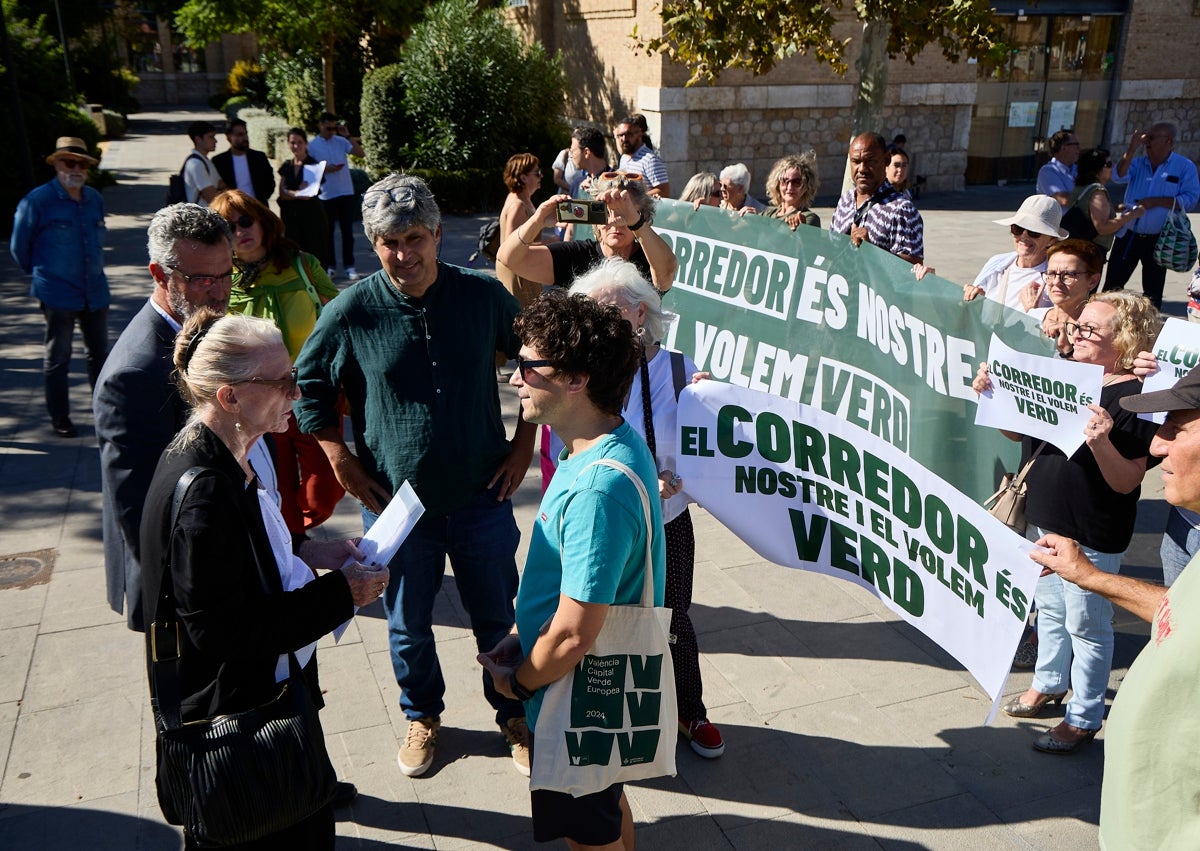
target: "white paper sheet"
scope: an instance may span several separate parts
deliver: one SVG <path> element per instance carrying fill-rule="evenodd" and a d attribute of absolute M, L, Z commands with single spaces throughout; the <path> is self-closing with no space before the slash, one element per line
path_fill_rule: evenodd
<path fill-rule="evenodd" d="M 1159 363 L 1159 371 L 1143 380 L 1143 393 L 1170 389 L 1195 366 L 1200 363 L 1200 331 L 1194 323 L 1179 318 L 1168 318 L 1164 324 L 1152 348 Z M 1138 414 L 1143 419 L 1162 424 L 1166 417 L 1165 413 Z"/>
<path fill-rule="evenodd" d="M 980 394 L 975 423 L 981 425 L 1004 429 L 1048 441 L 1069 457 L 1084 443 L 1086 425 L 1093 415 L 1086 405 L 1098 402 L 1102 388 L 1103 368 L 1097 365 L 1077 363 L 1059 358 L 1030 355 L 1014 350 L 993 334 L 987 355 L 993 388 L 990 393 Z"/>
<path fill-rule="evenodd" d="M 307 185 L 303 188 L 295 191 L 294 197 L 316 197 L 320 190 L 321 182 L 326 165 L 326 161 L 321 161 L 315 165 L 303 165 L 303 178 Z"/>
<path fill-rule="evenodd" d="M 424 507 L 407 479 L 398 490 L 376 521 L 364 535 L 358 545 L 364 556 L 361 563 L 382 569 L 392 560 L 403 542 L 424 512 Z M 335 641 L 339 641 L 349 624 L 349 620 L 332 631 Z M 354 563 L 354 559 L 347 559 L 346 565 Z"/>

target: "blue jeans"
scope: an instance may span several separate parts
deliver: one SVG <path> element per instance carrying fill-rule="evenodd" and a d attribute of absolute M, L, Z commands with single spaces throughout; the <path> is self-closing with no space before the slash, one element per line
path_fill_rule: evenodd
<path fill-rule="evenodd" d="M 1053 574 L 1040 578 L 1034 595 L 1037 603 L 1038 658 L 1032 687 L 1041 693 L 1059 693 L 1071 688 L 1072 694 L 1066 708 L 1065 721 L 1076 727 L 1090 730 L 1102 727 L 1113 651 L 1112 603 L 1100 595 L 1085 591 Z M 1081 545 L 1082 552 L 1101 570 L 1111 574 L 1118 574 L 1123 553 L 1102 553 Z M 1032 526 L 1028 530 L 1029 540 L 1036 540 L 1051 531 Z"/>
<path fill-rule="evenodd" d="M 74 329 L 77 321 L 81 330 L 86 353 L 86 367 L 89 384 L 94 387 L 108 352 L 107 319 L 109 311 L 107 307 L 95 310 L 61 310 L 41 304 L 46 326 L 44 341 L 44 371 L 45 399 L 51 420 L 56 422 L 69 416 L 68 388 L 69 382 L 69 369 L 73 345 Z"/>
<path fill-rule="evenodd" d="M 1200 530 L 1195 529 L 1189 519 L 1182 514 L 1179 508 L 1171 508 L 1163 538 L 1160 547 L 1160 551 L 1165 585 L 1169 587 L 1175 582 L 1192 557 L 1200 548 Z"/>
<path fill-rule="evenodd" d="M 400 705 L 409 720 L 440 715 L 444 709 L 445 682 L 437 655 L 433 630 L 434 600 L 441 587 L 448 555 L 453 570 L 461 601 L 470 619 L 479 652 L 489 651 L 510 632 L 514 622 L 514 603 L 518 582 L 515 554 L 520 536 L 514 517 L 511 500 L 497 501 L 495 488 L 481 492 L 464 506 L 446 514 L 424 514 L 390 563 L 390 583 L 383 596 L 394 673 L 401 690 Z M 485 698 L 496 711 L 496 721 L 502 728 L 508 719 L 526 715 L 521 702 L 501 696 L 495 689 L 487 671 L 482 674 Z M 363 509 L 364 532 L 377 520 L 377 515 Z"/>

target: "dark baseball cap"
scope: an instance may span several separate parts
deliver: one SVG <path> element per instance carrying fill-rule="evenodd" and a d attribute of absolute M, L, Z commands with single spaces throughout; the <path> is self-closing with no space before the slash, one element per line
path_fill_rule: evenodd
<path fill-rule="evenodd" d="M 1128 411 L 1142 413 L 1168 412 L 1190 410 L 1200 410 L 1200 367 L 1195 367 L 1170 389 L 1124 397 L 1120 401 L 1121 406 Z"/>

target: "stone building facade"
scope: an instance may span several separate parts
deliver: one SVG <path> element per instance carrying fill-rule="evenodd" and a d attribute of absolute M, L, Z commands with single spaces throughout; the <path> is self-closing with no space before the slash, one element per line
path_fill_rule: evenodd
<path fill-rule="evenodd" d="M 1045 141 L 1059 127 L 1075 128 L 1085 146 L 1103 144 L 1115 151 L 1124 149 L 1134 128 L 1169 119 L 1181 125 L 1176 151 L 1195 158 L 1200 142 L 1200 53 L 1188 33 L 1200 32 L 1200 0 L 1041 0 L 1036 7 L 1021 0 L 997 0 L 993 4 L 1013 46 L 1009 61 L 999 68 L 945 60 L 935 47 L 924 51 L 912 65 L 899 58 L 890 63 L 883 135 L 906 134 L 914 168 L 929 190 L 957 190 L 969 184 L 1030 181 L 1046 158 Z M 613 122 L 631 111 L 644 113 L 676 188 L 696 171 L 715 171 L 732 162 L 745 162 L 754 176 L 752 191 L 764 196 L 763 181 L 773 162 L 784 153 L 811 148 L 818 153 L 823 198 L 838 194 L 851 127 L 861 29 L 848 11 L 843 11 L 834 36 L 851 39 L 846 56 L 852 70 L 843 78 L 810 57 L 793 57 L 758 79 L 741 72 L 725 72 L 715 85 L 684 86 L 689 72 L 663 57 L 635 53 L 630 35 L 635 30 L 649 38 L 661 31 L 657 4 L 635 0 L 526 0 L 509 14 L 528 36 L 561 53 L 571 90 L 566 110 L 571 122 L 596 124 L 611 134 Z"/>

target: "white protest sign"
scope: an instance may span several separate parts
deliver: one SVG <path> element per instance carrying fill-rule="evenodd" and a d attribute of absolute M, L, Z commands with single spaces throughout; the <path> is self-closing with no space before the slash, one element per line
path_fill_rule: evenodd
<path fill-rule="evenodd" d="M 1188 321 L 1176 318 L 1168 318 L 1164 324 L 1153 346 L 1153 351 L 1159 363 L 1159 372 L 1145 378 L 1143 384 L 1143 393 L 1169 389 L 1200 363 L 1200 328 Z M 1165 420 L 1165 413 L 1139 414 L 1140 418 L 1162 424 Z"/>
<path fill-rule="evenodd" d="M 837 415 L 774 395 L 713 381 L 705 381 L 685 388 L 679 397 L 679 472 L 690 495 L 762 556 L 783 566 L 806 569 L 849 581 L 874 593 L 883 603 L 958 659 L 995 701 L 1003 691 L 1041 568 L 1027 557 L 1033 545 L 1003 525 L 976 503 L 891 444 Z"/>
<path fill-rule="evenodd" d="M 1086 426 L 1093 414 L 1086 406 L 1099 400 L 1103 379 L 1103 369 L 1100 365 L 1081 364 L 1059 358 L 1025 354 L 1009 347 L 993 334 L 990 342 L 987 361 L 992 385 L 992 391 L 980 395 L 975 420 L 976 425 L 1003 429 L 1047 441 L 1069 457 L 1084 443 Z"/>

